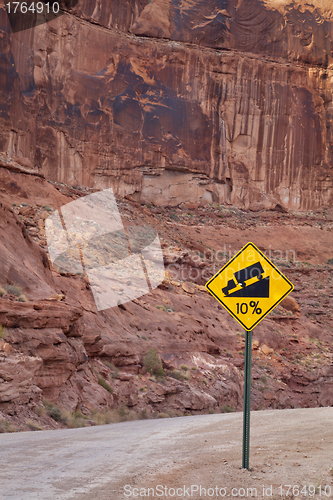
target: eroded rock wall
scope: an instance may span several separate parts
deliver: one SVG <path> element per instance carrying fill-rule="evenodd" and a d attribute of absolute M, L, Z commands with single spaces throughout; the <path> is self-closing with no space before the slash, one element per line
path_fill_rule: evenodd
<path fill-rule="evenodd" d="M 291 208 L 312 208 L 332 204 L 333 158 L 332 118 L 333 38 L 332 5 L 323 1 L 313 4 L 249 0 L 215 0 L 209 3 L 199 0 L 134 0 L 125 2 L 81 0 L 72 12 L 34 29 L 12 34 L 5 11 L 1 9 L 2 79 L 0 149 L 8 151 L 10 155 L 28 157 L 48 178 L 74 185 L 82 184 L 92 187 L 112 187 L 121 195 L 131 194 L 137 201 L 163 205 L 219 203 L 231 203 L 241 207 L 267 207 L 280 203 Z"/>

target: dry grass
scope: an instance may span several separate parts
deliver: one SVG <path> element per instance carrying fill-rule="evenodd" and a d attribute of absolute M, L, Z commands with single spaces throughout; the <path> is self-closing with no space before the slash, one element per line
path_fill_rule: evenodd
<path fill-rule="evenodd" d="M 34 412 L 40 417 L 44 416 L 47 412 L 46 413 L 46 408 L 43 406 L 38 406 L 34 408 Z"/>
<path fill-rule="evenodd" d="M 175 369 L 176 370 L 168 371 L 167 371 L 166 375 L 180 381 L 186 380 L 190 380 L 191 376 L 191 372 L 188 370 L 184 371 L 183 369 L 182 371 Z"/>
<path fill-rule="evenodd" d="M 106 390 L 110 393 L 113 394 L 113 389 L 106 380 L 102 377 L 98 377 L 98 384 L 100 385 Z"/>
<path fill-rule="evenodd" d="M 93 372 L 97 378 L 98 382 L 98 384 L 110 393 L 112 394 L 114 392 L 113 389 L 106 380 L 102 377 L 100 375 L 93 367 L 92 370 Z"/>
<path fill-rule="evenodd" d="M 5 328 L 1 325 L 0 326 L 0 339 L 3 339 L 6 335 L 8 333 Z"/>
<path fill-rule="evenodd" d="M 40 407 L 34 410 L 41 415 L 47 413 L 47 414 L 56 421 L 61 423 L 69 428 L 83 427 L 93 425 L 102 425 L 127 421 L 139 420 L 147 417 L 142 415 L 142 412 L 136 412 L 123 405 L 118 409 L 106 409 L 102 411 L 98 409 L 90 409 L 90 415 L 88 416 L 83 414 L 80 410 L 76 410 L 73 412 L 67 411 L 60 408 L 52 402 L 44 400 L 44 413 Z"/>
<path fill-rule="evenodd" d="M 7 293 L 15 296 L 18 298 L 23 294 L 23 290 L 21 286 L 14 284 L 8 284 L 4 286 L 4 287 Z"/>
<path fill-rule="evenodd" d="M 117 378 L 119 373 L 119 371 L 117 367 L 112 363 L 106 360 L 102 362 L 111 370 L 112 374 L 112 378 Z"/>
<path fill-rule="evenodd" d="M 104 425 L 122 422 L 156 418 L 172 418 L 182 415 L 174 410 L 167 410 L 160 412 L 156 412 L 152 414 L 148 414 L 146 409 L 139 411 L 134 411 L 123 405 L 117 409 L 107 409 L 103 410 L 97 409 L 90 409 L 89 415 L 84 415 L 79 409 L 72 412 L 62 409 L 50 401 L 44 400 L 44 406 L 38 406 L 33 411 L 41 418 L 47 415 L 68 428 L 73 428 L 88 427 L 96 425 Z M 32 431 L 39 431 L 47 428 L 47 421 L 41 423 L 32 419 L 28 419 L 25 423 L 28 428 Z M 20 430 L 6 420 L 0 420 L 0 433 L 12 432 L 16 432 Z"/>
<path fill-rule="evenodd" d="M 82 412 L 78 410 L 77 410 L 73 412 L 63 411 L 62 412 L 61 422 L 69 428 L 78 428 L 85 427 L 90 424 L 87 423 L 88 417 L 82 414 Z"/>
<path fill-rule="evenodd" d="M 236 411 L 234 409 L 234 408 L 229 405 L 225 405 L 220 408 L 222 413 L 228 413 Z"/>
<path fill-rule="evenodd" d="M 52 402 L 47 400 L 43 400 L 43 403 L 47 414 L 54 420 L 58 422 L 62 422 L 63 417 L 61 409 L 56 405 Z"/>
<path fill-rule="evenodd" d="M 42 425 L 38 422 L 35 421 L 31 419 L 28 419 L 26 422 L 26 424 L 30 430 L 35 431 L 40 431 L 44 429 Z"/>
<path fill-rule="evenodd" d="M 28 302 L 28 300 L 26 296 L 24 295 L 26 294 L 21 294 L 18 298 L 17 300 L 20 302 Z"/>
<path fill-rule="evenodd" d="M 5 284 L 7 285 L 0 286 L 0 297 L 2 297 L 8 294 L 13 295 L 17 298 L 18 301 L 23 302 L 28 302 L 27 298 L 23 292 L 23 290 L 21 286 L 16 284 Z"/>
<path fill-rule="evenodd" d="M 119 416 L 116 410 L 110 410 L 108 409 L 104 411 L 94 410 L 92 410 L 92 415 L 91 419 L 93 420 L 96 425 L 103 425 L 112 423 L 116 423 L 120 421 Z"/>
<path fill-rule="evenodd" d="M 6 420 L 1 420 L 0 423 L 0 433 L 7 433 L 16 432 L 18 429 L 16 427 Z"/>
<path fill-rule="evenodd" d="M 157 416 L 157 418 L 170 418 L 170 415 L 164 412 L 160 412 Z"/>

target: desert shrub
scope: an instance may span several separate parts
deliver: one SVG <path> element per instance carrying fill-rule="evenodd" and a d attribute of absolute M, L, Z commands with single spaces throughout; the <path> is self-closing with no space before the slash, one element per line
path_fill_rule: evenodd
<path fill-rule="evenodd" d="M 189 369 L 189 367 L 187 365 L 183 364 L 181 364 L 180 367 L 181 370 L 188 371 Z"/>
<path fill-rule="evenodd" d="M 3 339 L 6 335 L 8 333 L 6 329 L 1 325 L 0 326 L 0 339 Z"/>
<path fill-rule="evenodd" d="M 44 416 L 46 412 L 46 408 L 43 406 L 36 406 L 33 410 L 39 417 Z"/>
<path fill-rule="evenodd" d="M 43 426 L 39 423 L 33 420 L 29 419 L 26 422 L 26 424 L 30 430 L 34 431 L 38 431 L 43 430 Z"/>
<path fill-rule="evenodd" d="M 113 389 L 112 388 L 106 380 L 102 377 L 99 374 L 93 367 L 92 370 L 94 374 L 95 374 L 98 380 L 98 384 L 100 385 L 106 390 L 112 394 L 113 393 Z"/>
<path fill-rule="evenodd" d="M 0 297 L 4 297 L 2 296 L 6 295 L 7 291 L 6 293 L 5 287 L 4 289 L 1 285 L 0 287 Z"/>
<path fill-rule="evenodd" d="M 93 410 L 92 411 L 92 418 L 95 424 L 98 425 L 103 425 L 112 423 L 116 423 L 120 421 L 119 416 L 117 410 L 112 410 L 106 409 L 105 411 Z"/>
<path fill-rule="evenodd" d="M 126 417 L 127 413 L 127 409 L 128 410 L 126 406 L 122 405 L 118 410 L 119 416 L 123 418 Z"/>
<path fill-rule="evenodd" d="M 190 378 L 190 373 L 191 372 L 187 371 L 186 372 L 175 369 L 176 370 L 169 371 L 168 370 L 167 375 L 171 377 L 180 381 L 187 380 L 191 379 Z"/>
<path fill-rule="evenodd" d="M 149 417 L 147 413 L 147 410 L 145 409 L 143 409 L 140 414 L 139 417 L 141 419 L 149 419 Z"/>
<path fill-rule="evenodd" d="M 21 286 L 13 284 L 8 284 L 4 287 L 8 294 L 10 294 L 16 296 L 18 299 L 22 294 L 23 296 L 23 290 Z"/>
<path fill-rule="evenodd" d="M 155 375 L 158 378 L 165 376 L 165 372 L 163 368 L 162 363 L 157 350 L 156 348 L 152 348 L 145 354 L 143 360 L 143 364 L 146 369 L 151 375 Z"/>
<path fill-rule="evenodd" d="M 160 310 L 165 311 L 163 312 L 168 312 L 166 307 L 163 305 L 156 305 L 155 307 Z"/>
<path fill-rule="evenodd" d="M 181 413 L 173 409 L 167 409 L 166 412 L 169 416 L 171 418 L 177 417 L 181 416 Z"/>
<path fill-rule="evenodd" d="M 118 374 L 119 374 L 119 370 L 118 369 L 114 364 L 106 360 L 102 362 L 112 371 L 112 378 L 117 378 Z"/>
<path fill-rule="evenodd" d="M 62 412 L 61 422 L 65 425 L 70 428 L 78 428 L 85 427 L 87 418 L 80 410 L 76 410 L 73 412 Z"/>
<path fill-rule="evenodd" d="M 227 413 L 234 412 L 234 408 L 232 406 L 228 405 L 225 405 L 221 407 L 221 412 L 223 413 Z"/>
<path fill-rule="evenodd" d="M 141 419 L 141 415 L 134 411 L 129 409 L 127 406 L 123 405 L 117 410 L 116 411 L 116 415 L 118 415 L 118 419 L 117 420 L 118 422 L 131 421 Z"/>
<path fill-rule="evenodd" d="M 17 428 L 9 422 L 6 420 L 0 420 L 0 433 L 7 433 L 16 432 L 17 430 Z"/>
<path fill-rule="evenodd" d="M 164 412 L 160 412 L 157 416 L 157 418 L 170 418 L 169 414 L 168 414 Z"/>
<path fill-rule="evenodd" d="M 59 407 L 50 401 L 44 400 L 43 403 L 47 413 L 52 419 L 58 422 L 61 422 L 63 418 L 63 416 L 61 411 Z"/>
<path fill-rule="evenodd" d="M 100 385 L 106 390 L 110 393 L 112 394 L 114 392 L 113 389 L 105 379 L 101 377 L 99 377 L 98 380 L 98 384 Z"/>
<path fill-rule="evenodd" d="M 21 294 L 17 299 L 18 301 L 23 302 L 28 302 L 28 300 L 25 295 L 26 294 Z"/>

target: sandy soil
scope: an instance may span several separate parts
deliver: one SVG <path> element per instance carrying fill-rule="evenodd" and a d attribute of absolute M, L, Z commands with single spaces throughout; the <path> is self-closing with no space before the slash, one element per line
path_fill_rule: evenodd
<path fill-rule="evenodd" d="M 323 499 L 332 497 L 333 489 L 332 467 L 333 433 L 332 421 L 333 407 L 325 408 L 282 410 L 251 412 L 251 450 L 249 471 L 241 468 L 242 438 L 242 413 L 222 414 L 131 422 L 81 429 L 0 435 L 1 456 L 0 461 L 1 499 L 39 500 L 117 500 L 129 498 L 191 498 L 195 500 L 207 498 L 298 498 L 310 498 Z"/>
<path fill-rule="evenodd" d="M 103 500 L 114 498 L 134 498 L 134 493 L 148 494 L 148 487 L 156 489 L 158 485 L 163 486 L 162 492 L 169 494 L 159 498 L 171 498 L 174 493 L 173 489 L 181 488 L 174 498 L 192 498 L 196 500 L 207 498 L 279 498 L 333 498 L 333 428 L 331 423 L 333 408 L 251 412 L 251 440 L 250 471 L 241 468 L 242 440 L 242 414 L 225 415 L 210 422 L 210 417 L 203 421 L 201 426 L 181 432 L 180 439 L 163 451 L 172 462 L 162 467 L 156 467 L 155 471 L 150 469 L 137 476 L 118 483 L 118 489 L 113 490 L 116 496 L 111 496 L 105 491 L 97 494 L 96 499 Z M 139 488 L 138 492 L 129 488 L 125 489 L 126 485 Z M 121 494 L 122 490 L 129 495 Z"/>

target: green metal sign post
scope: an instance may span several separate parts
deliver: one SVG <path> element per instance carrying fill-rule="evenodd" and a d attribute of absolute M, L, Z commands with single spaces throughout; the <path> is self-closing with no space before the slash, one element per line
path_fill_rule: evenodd
<path fill-rule="evenodd" d="M 245 346 L 245 354 L 244 377 L 244 399 L 243 422 L 243 441 L 242 464 L 242 468 L 249 469 L 249 460 L 250 438 L 250 410 L 251 388 L 251 362 L 252 340 L 252 331 L 246 331 Z"/>
<path fill-rule="evenodd" d="M 251 381 L 251 365 L 252 333 L 254 328 L 279 303 L 294 289 L 293 285 L 279 270 L 253 243 L 249 242 L 222 268 L 206 283 L 205 287 L 242 326 L 246 333 L 244 379 L 244 403 L 242 468 L 249 469 L 250 429 L 250 403 Z"/>

